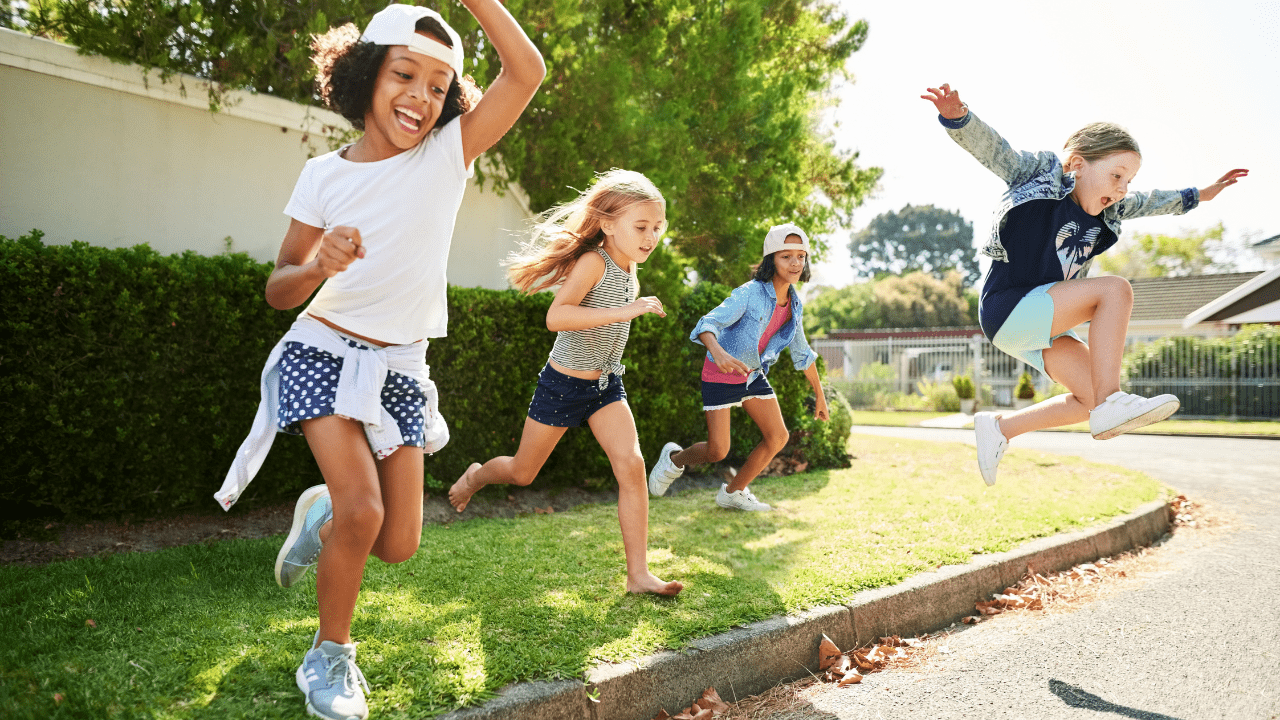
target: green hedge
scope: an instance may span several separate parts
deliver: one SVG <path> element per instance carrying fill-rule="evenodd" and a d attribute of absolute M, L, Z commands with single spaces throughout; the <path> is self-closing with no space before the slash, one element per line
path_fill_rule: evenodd
<path fill-rule="evenodd" d="M 45 246 L 39 231 L 15 240 L 0 237 L 0 443 L 5 459 L 0 490 L 4 518 L 60 514 L 88 517 L 161 515 L 181 510 L 214 510 L 212 497 L 256 412 L 261 363 L 298 313 L 271 310 L 261 292 L 272 266 L 241 254 L 204 257 L 191 252 L 165 257 L 146 246 L 110 250 L 83 244 Z M 452 433 L 450 445 L 426 461 L 428 489 L 441 492 L 471 462 L 514 453 L 536 381 L 555 336 L 544 328 L 551 295 L 450 287 L 450 336 L 432 341 L 427 356 Z M 665 441 L 687 444 L 706 437 L 697 381 L 703 351 L 686 337 L 696 320 L 726 297 L 730 288 L 705 283 L 668 305 L 668 317 L 645 316 L 633 322 L 624 378 L 646 460 L 651 461 Z M 832 422 L 817 423 L 803 404 L 812 391 L 785 356 L 770 374 L 794 440 L 784 452 L 800 454 L 815 467 L 848 466 L 845 446 L 852 420 L 845 403 L 828 393 Z M 278 435 L 268 460 L 240 502 L 244 508 L 282 502 L 321 478 L 302 437 Z M 607 460 L 587 428 L 569 431 L 539 476 L 539 485 L 614 484 Z M 739 462 L 760 438 L 758 431 L 741 410 L 735 410 L 732 462 Z"/>

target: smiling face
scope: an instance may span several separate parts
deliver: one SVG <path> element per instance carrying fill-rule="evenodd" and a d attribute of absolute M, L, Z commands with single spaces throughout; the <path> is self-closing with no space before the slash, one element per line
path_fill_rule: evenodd
<path fill-rule="evenodd" d="M 649 201 L 635 203 L 629 206 L 615 218 L 602 222 L 601 227 L 605 235 L 604 248 L 620 267 L 626 267 L 628 263 L 618 262 L 623 260 L 639 263 L 644 262 L 656 248 L 666 228 L 665 206 L 661 203 Z"/>
<path fill-rule="evenodd" d="M 773 253 L 774 263 L 775 279 L 791 284 L 799 283 L 806 266 L 808 253 L 803 249 L 802 239 L 797 235 L 786 236 L 783 249 Z M 795 249 L 784 246 L 789 244 L 796 244 Z"/>
<path fill-rule="evenodd" d="M 1096 216 L 1106 208 L 1122 200 L 1127 193 L 1128 186 L 1141 167 L 1141 156 L 1131 151 L 1116 152 L 1092 162 L 1073 154 L 1068 160 L 1066 170 L 1075 172 L 1076 185 L 1070 197 L 1088 214 Z"/>
<path fill-rule="evenodd" d="M 377 76 L 369 109 L 365 115 L 365 136 L 360 140 L 372 159 L 382 159 L 415 147 L 434 126 L 441 114 L 447 93 L 454 76 L 452 68 L 446 63 L 411 50 L 405 46 L 389 46 Z M 433 42 L 439 42 L 428 34 L 419 32 Z"/>

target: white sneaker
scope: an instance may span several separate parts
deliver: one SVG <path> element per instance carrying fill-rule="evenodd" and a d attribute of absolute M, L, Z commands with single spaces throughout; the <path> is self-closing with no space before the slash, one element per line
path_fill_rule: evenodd
<path fill-rule="evenodd" d="M 1089 425 L 1092 436 L 1099 440 L 1109 439 L 1119 435 L 1163 420 L 1174 414 L 1181 405 L 1177 397 L 1171 394 L 1163 394 L 1150 398 L 1118 391 L 1109 396 L 1102 404 L 1090 411 Z"/>
<path fill-rule="evenodd" d="M 980 471 L 986 485 L 993 486 L 996 482 L 998 465 L 1008 445 L 1008 441 L 1000 431 L 998 421 L 1000 416 L 991 412 L 980 412 L 975 414 L 974 419 L 978 462 Z"/>
<path fill-rule="evenodd" d="M 762 512 L 772 510 L 771 506 L 759 501 L 748 488 L 733 492 L 727 492 L 727 483 L 721 486 L 716 498 L 716 504 L 723 508 Z"/>
<path fill-rule="evenodd" d="M 655 496 L 662 496 L 674 481 L 683 474 L 684 468 L 676 466 L 671 459 L 671 455 L 682 450 L 680 446 L 670 441 L 664 446 L 649 475 L 648 486 L 650 493 Z"/>

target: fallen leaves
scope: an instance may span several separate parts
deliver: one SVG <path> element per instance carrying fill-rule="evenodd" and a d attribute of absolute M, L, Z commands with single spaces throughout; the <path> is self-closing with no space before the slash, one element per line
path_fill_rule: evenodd
<path fill-rule="evenodd" d="M 535 514 L 553 514 L 555 511 L 553 505 L 549 505 L 545 508 L 535 507 L 534 510 Z"/>
<path fill-rule="evenodd" d="M 703 694 L 689 706 L 674 715 L 670 715 L 663 709 L 655 716 L 654 720 L 707 720 L 721 716 L 729 710 L 729 706 L 721 699 L 714 687 L 708 687 Z"/>
<path fill-rule="evenodd" d="M 911 650 L 924 648 L 930 636 L 925 634 L 918 638 L 901 638 L 897 636 L 881 637 L 878 643 L 844 653 L 824 633 L 819 645 L 819 662 L 820 678 L 828 682 L 835 682 L 841 687 L 861 683 L 864 674 L 874 672 L 908 659 Z"/>

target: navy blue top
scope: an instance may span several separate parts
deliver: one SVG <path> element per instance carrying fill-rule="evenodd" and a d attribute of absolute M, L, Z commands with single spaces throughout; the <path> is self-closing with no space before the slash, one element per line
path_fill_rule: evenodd
<path fill-rule="evenodd" d="M 982 329 L 988 339 L 993 339 L 1018 303 L 1034 288 L 1044 284 L 1075 278 L 1088 260 L 1113 246 L 1118 238 L 1098 217 L 1089 215 L 1067 196 L 1060 200 L 1045 199 L 1028 201 L 1009 210 L 1000 231 L 1000 240 L 1008 255 L 1008 262 L 993 261 L 987 273 L 980 298 L 979 317 Z"/>

